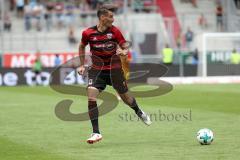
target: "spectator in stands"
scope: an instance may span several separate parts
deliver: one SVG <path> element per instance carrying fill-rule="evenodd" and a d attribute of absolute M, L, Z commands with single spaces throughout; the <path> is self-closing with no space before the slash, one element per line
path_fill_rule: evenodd
<path fill-rule="evenodd" d="M 90 2 L 88 2 L 92 10 L 96 10 L 98 5 L 98 0 L 87 0 Z M 100 3 L 101 3 L 101 2 L 100 1 Z"/>
<path fill-rule="evenodd" d="M 33 18 L 35 18 L 36 22 L 36 27 L 37 31 L 41 31 L 42 27 L 41 24 L 41 20 L 43 16 L 43 12 L 44 8 L 42 4 L 40 3 L 36 3 L 36 6 L 35 4 L 32 10 L 33 12 Z"/>
<path fill-rule="evenodd" d="M 73 45 L 77 43 L 77 40 L 76 40 L 74 28 L 71 26 L 69 28 L 69 32 L 68 36 L 69 44 Z"/>
<path fill-rule="evenodd" d="M 167 43 L 165 46 L 165 49 L 164 47 L 162 51 L 163 57 L 163 64 L 168 65 L 172 65 L 173 62 L 174 52 L 172 48 L 171 49 Z"/>
<path fill-rule="evenodd" d="M 150 13 L 153 9 L 153 4 L 154 4 L 153 0 L 144 0 L 143 5 L 143 11 L 147 13 Z"/>
<path fill-rule="evenodd" d="M 223 31 L 223 8 L 221 4 L 222 3 L 218 3 L 216 7 L 216 16 L 217 30 L 219 31 Z"/>
<path fill-rule="evenodd" d="M 54 3 L 52 2 L 47 2 L 44 16 L 46 27 L 47 31 L 51 30 L 51 28 L 53 24 L 52 16 L 54 8 Z"/>
<path fill-rule="evenodd" d="M 17 16 L 17 17 L 21 17 L 19 18 L 23 17 L 24 10 L 24 6 L 25 4 L 24 0 L 16 0 Z"/>
<path fill-rule="evenodd" d="M 72 25 L 74 22 L 74 13 L 75 7 L 73 3 L 68 2 L 68 3 L 65 4 L 66 17 L 66 21 L 67 25 L 68 26 Z"/>
<path fill-rule="evenodd" d="M 30 30 L 32 25 L 31 24 L 32 13 L 32 9 L 30 5 L 30 4 L 26 5 L 25 4 L 24 11 L 24 18 L 25 30 L 28 31 Z"/>
<path fill-rule="evenodd" d="M 193 41 L 194 35 L 193 31 L 189 28 L 191 27 L 188 27 L 187 32 L 185 34 L 186 45 L 187 49 L 191 49 L 191 45 Z"/>
<path fill-rule="evenodd" d="M 201 14 L 198 19 L 198 23 L 199 25 L 202 29 L 206 29 L 208 24 L 207 25 L 207 20 L 204 15 L 205 14 Z"/>
<path fill-rule="evenodd" d="M 15 0 L 10 0 L 10 4 L 9 7 L 10 11 L 14 11 L 14 9 L 16 5 Z"/>
<path fill-rule="evenodd" d="M 4 19 L 3 20 L 4 26 L 4 30 L 10 32 L 11 31 L 12 21 L 11 23 L 11 18 L 8 12 L 6 11 L 4 14 Z"/>
<path fill-rule="evenodd" d="M 238 53 L 236 49 L 233 49 L 231 56 L 231 64 L 240 64 L 240 53 Z"/>
<path fill-rule="evenodd" d="M 57 55 L 56 53 L 54 61 L 54 66 L 56 67 L 60 65 L 61 65 L 61 60 L 58 53 Z"/>
<path fill-rule="evenodd" d="M 63 26 L 64 18 L 63 12 L 64 14 L 64 3 L 59 1 L 59 2 L 56 3 L 54 9 L 56 13 L 57 22 L 57 26 L 60 30 Z"/>
<path fill-rule="evenodd" d="M 87 0 L 83 0 L 79 7 L 80 13 L 81 22 L 83 27 L 86 27 L 87 25 L 86 21 L 88 14 L 88 13 L 90 10 L 90 8 L 86 1 Z"/>
<path fill-rule="evenodd" d="M 116 5 L 118 9 L 116 10 L 116 14 L 122 14 L 124 9 L 123 10 L 124 6 L 124 1 L 114 0 L 113 1 L 113 3 Z M 127 6 L 130 7 L 129 1 L 130 2 L 129 0 Z"/>
<path fill-rule="evenodd" d="M 193 7 L 197 8 L 198 7 L 197 4 L 197 0 L 191 0 L 191 2 L 193 6 Z"/>
<path fill-rule="evenodd" d="M 235 2 L 236 7 L 239 9 L 240 9 L 240 0 L 234 0 Z"/>
<path fill-rule="evenodd" d="M 182 37 L 182 31 L 180 30 L 177 35 L 176 40 L 176 44 L 178 49 L 181 49 L 182 47 L 182 41 L 183 37 L 182 39 L 183 35 Z"/>
<path fill-rule="evenodd" d="M 198 63 L 199 52 L 197 48 L 195 48 L 195 49 L 192 53 L 192 63 L 193 65 L 197 65 Z"/>
<path fill-rule="evenodd" d="M 132 7 L 135 12 L 141 12 L 143 9 L 143 2 L 140 0 L 137 0 L 133 1 Z"/>

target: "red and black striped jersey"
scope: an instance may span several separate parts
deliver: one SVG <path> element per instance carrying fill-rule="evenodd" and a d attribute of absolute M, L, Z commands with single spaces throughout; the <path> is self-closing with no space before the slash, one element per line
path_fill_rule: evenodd
<path fill-rule="evenodd" d="M 89 44 L 90 46 L 90 51 L 92 55 L 92 68 L 97 69 L 108 70 L 117 68 L 121 68 L 121 62 L 119 56 L 116 55 L 117 46 L 120 45 L 120 47 L 123 43 L 127 42 L 126 41 L 122 34 L 117 27 L 113 26 L 109 28 L 104 32 L 102 32 L 98 31 L 97 26 L 94 26 L 87 29 L 82 32 L 82 36 L 81 43 L 85 45 L 85 46 Z"/>

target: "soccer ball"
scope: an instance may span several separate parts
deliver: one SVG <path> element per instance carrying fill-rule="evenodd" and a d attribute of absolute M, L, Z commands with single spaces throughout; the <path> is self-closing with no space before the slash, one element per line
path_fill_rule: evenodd
<path fill-rule="evenodd" d="M 208 145 L 212 143 L 214 137 L 213 133 L 210 129 L 204 128 L 205 129 L 200 129 L 197 133 L 197 139 L 200 144 L 204 145 Z"/>

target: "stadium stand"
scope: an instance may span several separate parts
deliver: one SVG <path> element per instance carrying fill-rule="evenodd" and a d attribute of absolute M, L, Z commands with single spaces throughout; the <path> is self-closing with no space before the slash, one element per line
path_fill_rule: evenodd
<path fill-rule="evenodd" d="M 162 48 L 168 43 L 173 50 L 177 53 L 174 58 L 174 64 L 188 63 L 191 64 L 193 58 L 192 54 L 197 48 L 200 54 L 202 53 L 203 38 L 203 34 L 207 32 L 217 32 L 216 6 L 220 3 L 223 7 L 223 28 L 220 32 L 235 32 L 239 31 L 240 21 L 240 12 L 238 8 L 238 3 L 233 0 L 197 0 L 192 1 L 188 0 L 168 0 L 164 1 L 160 0 L 137 0 L 129 1 L 125 5 L 123 0 L 103 0 L 99 1 L 81 0 L 60 0 L 56 1 L 36 0 L 24 0 L 23 14 L 21 14 L 21 8 L 17 4 L 21 6 L 22 0 L 17 1 L 5 1 L 1 17 L 4 21 L 5 25 L 5 30 L 1 32 L 1 53 L 36 53 L 37 49 L 43 52 L 52 52 L 56 53 L 61 52 L 77 52 L 78 43 L 81 38 L 81 33 L 84 28 L 94 25 L 97 21 L 96 13 L 96 9 L 105 2 L 117 4 L 118 8 L 117 14 L 115 18 L 115 23 L 122 31 L 128 40 L 133 42 L 132 50 L 136 54 L 137 58 L 136 62 L 162 62 Z M 223 50 L 227 49 L 230 51 L 234 48 L 238 49 L 237 43 L 230 38 L 227 42 L 220 41 L 216 42 L 212 41 L 208 43 L 208 49 L 217 49 L 213 45 L 224 46 Z M 192 31 L 193 35 L 190 47 L 186 41 L 186 34 L 189 27 Z"/>

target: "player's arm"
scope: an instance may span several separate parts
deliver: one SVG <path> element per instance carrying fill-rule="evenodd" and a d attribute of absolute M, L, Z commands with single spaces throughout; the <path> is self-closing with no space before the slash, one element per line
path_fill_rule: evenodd
<path fill-rule="evenodd" d="M 85 45 L 81 43 L 80 42 L 79 49 L 79 53 L 80 63 L 80 67 L 78 68 L 78 72 L 80 75 L 84 75 L 83 74 L 85 70 L 84 64 L 85 60 Z"/>
<path fill-rule="evenodd" d="M 85 45 L 81 43 L 79 46 L 79 53 L 80 61 L 80 65 L 83 66 L 84 65 L 85 57 Z"/>
<path fill-rule="evenodd" d="M 78 53 L 79 51 L 80 65 L 80 66 L 77 70 L 80 75 L 83 75 L 85 70 L 84 64 L 85 60 L 85 48 L 88 43 L 88 38 L 86 32 L 84 32 L 82 33 L 82 37 L 81 44 L 80 42 Z"/>
<path fill-rule="evenodd" d="M 118 45 L 117 49 L 116 54 L 122 56 L 126 56 L 128 53 L 130 45 L 129 45 L 130 43 L 126 41 L 124 37 L 120 31 L 119 29 L 115 28 L 114 32 L 118 43 Z"/>

